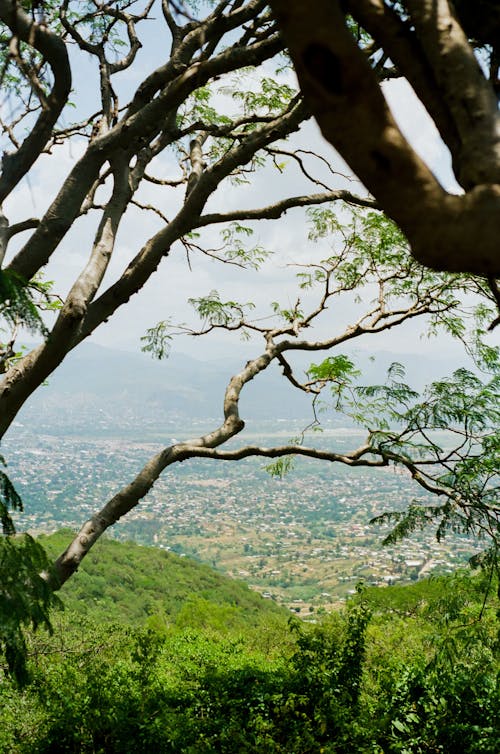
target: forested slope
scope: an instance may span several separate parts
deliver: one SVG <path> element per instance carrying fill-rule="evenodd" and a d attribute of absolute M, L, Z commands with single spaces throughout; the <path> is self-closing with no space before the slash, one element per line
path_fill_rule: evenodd
<path fill-rule="evenodd" d="M 71 584 L 63 586 L 60 596 L 68 611 L 100 621 L 112 621 L 139 626 L 150 616 L 155 616 L 166 625 L 173 623 L 201 627 L 217 620 L 228 628 L 248 628 L 264 621 L 270 616 L 280 616 L 286 621 L 287 613 L 272 602 L 251 591 L 244 583 L 231 579 L 203 564 L 157 548 L 140 546 L 132 542 L 122 543 L 105 538 L 90 557 L 85 559 Z M 51 556 L 56 556 L 69 540 L 68 531 L 62 530 L 49 536 L 41 536 L 40 541 Z"/>
<path fill-rule="evenodd" d="M 29 680 L 22 689 L 7 675 L 0 682 L 0 754 L 85 753 L 245 754 L 422 754 L 442 752 L 495 754 L 500 750 L 499 703 L 499 622 L 494 574 L 463 572 L 402 587 L 362 588 L 346 607 L 314 624 L 305 624 L 237 583 L 196 563 L 156 549 L 103 540 L 97 562 L 88 557 L 68 590 L 61 593 L 67 609 L 53 615 L 54 635 L 39 631 L 29 638 Z M 42 538 L 48 549 L 58 552 L 60 534 Z"/>

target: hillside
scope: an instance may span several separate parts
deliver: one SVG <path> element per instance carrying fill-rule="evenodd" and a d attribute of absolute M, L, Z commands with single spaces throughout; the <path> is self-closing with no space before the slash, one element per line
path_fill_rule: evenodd
<path fill-rule="evenodd" d="M 159 557 L 152 549 L 109 542 L 101 546 L 101 564 L 87 576 L 89 586 L 96 590 L 105 565 L 115 585 L 133 578 L 124 599 L 101 586 L 101 602 L 70 603 L 82 612 L 54 615 L 54 634 L 29 632 L 28 684 L 21 689 L 12 678 L 2 675 L 0 686 L 0 754 L 308 754 L 388 754 L 446 752 L 461 754 L 491 754 L 500 751 L 496 580 L 489 575 L 464 572 L 403 587 L 362 589 L 341 612 L 335 612 L 312 625 L 292 619 L 288 624 L 272 606 L 260 603 L 222 580 L 210 581 L 207 570 L 173 556 Z M 114 622 L 118 608 L 145 597 L 173 609 L 180 620 L 186 594 L 195 596 L 182 624 L 166 624 L 153 614 L 141 628 Z M 259 627 L 242 622 L 239 631 L 215 630 L 230 615 L 266 617 Z M 51 547 L 59 543 L 60 533 L 47 542 Z M 162 603 L 162 589 L 173 599 Z M 85 568 L 70 584 L 73 590 Z M 98 607 L 102 618 L 92 617 Z M 134 609 L 135 620 L 144 616 Z M 208 622 L 201 629 L 200 616 Z M 186 578 L 178 585 L 173 578 Z"/>
<path fill-rule="evenodd" d="M 211 627 L 230 629 L 256 626 L 273 617 L 282 616 L 285 622 L 289 613 L 249 589 L 244 583 L 232 579 L 189 558 L 179 556 L 154 547 L 144 547 L 131 542 L 119 542 L 103 537 L 83 562 L 79 570 L 61 590 L 60 595 L 67 610 L 99 620 L 141 625 L 151 616 L 156 616 L 167 624 L 202 628 Z M 70 540 L 70 530 L 62 530 L 49 536 L 41 536 L 39 540 L 53 558 L 61 553 Z"/>

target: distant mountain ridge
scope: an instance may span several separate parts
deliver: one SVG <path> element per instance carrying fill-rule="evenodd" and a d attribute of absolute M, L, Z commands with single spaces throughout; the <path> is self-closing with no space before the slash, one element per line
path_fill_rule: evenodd
<path fill-rule="evenodd" d="M 224 391 L 230 376 L 240 370 L 245 363 L 232 358 L 216 361 L 202 361 L 174 351 L 167 360 L 158 361 L 140 352 L 121 351 L 86 342 L 73 351 L 48 381 L 48 385 L 37 390 L 18 416 L 18 423 L 36 427 L 38 432 L 93 431 L 111 432 L 115 430 L 162 427 L 169 422 L 179 423 L 208 419 L 221 420 Z M 276 364 L 245 387 L 241 400 L 241 413 L 244 418 L 258 420 L 271 419 L 290 420 L 310 417 L 310 398 L 304 393 L 293 388 L 282 375 Z M 387 368 L 394 360 L 406 364 L 408 382 L 420 389 L 425 383 L 448 374 L 461 364 L 442 358 L 384 352 L 377 353 L 373 361 L 369 352 L 350 352 L 345 349 L 361 370 L 363 384 L 384 383 Z M 326 354 L 301 354 L 302 366 L 297 371 L 298 378 L 302 377 L 309 363 L 320 361 Z"/>

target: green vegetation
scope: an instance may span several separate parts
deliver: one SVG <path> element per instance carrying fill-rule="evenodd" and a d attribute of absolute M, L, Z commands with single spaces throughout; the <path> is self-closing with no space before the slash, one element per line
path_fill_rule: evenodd
<path fill-rule="evenodd" d="M 125 544 L 105 538 L 83 562 L 71 583 L 63 586 L 60 595 L 68 611 L 82 617 L 90 615 L 99 622 L 113 621 L 139 626 L 151 615 L 165 624 L 188 625 L 192 628 L 205 628 L 205 619 L 212 627 L 216 622 L 233 630 L 247 629 L 284 614 L 272 601 L 264 600 L 239 581 L 234 581 L 206 566 L 160 549 L 145 547 L 129 542 Z M 50 536 L 41 536 L 40 541 L 49 554 L 54 556 L 62 551 L 71 534 L 66 529 Z"/>
<path fill-rule="evenodd" d="M 26 661 L 28 656 L 24 628 L 29 627 L 35 629 L 41 625 L 52 631 L 49 615 L 51 606 L 60 605 L 59 599 L 41 574 L 50 570 L 50 563 L 44 550 L 30 535 L 26 534 L 16 538 L 9 536 L 0 536 L 0 569 L 2 573 L 0 596 L 0 654 L 4 657 L 10 671 L 17 682 L 24 682 L 27 677 Z"/>
<path fill-rule="evenodd" d="M 4 86 L 1 129 L 6 141 L 0 167 L 0 441 L 15 423 L 26 430 L 32 462 L 14 446 L 4 457 L 18 459 L 22 489 L 0 455 L 0 745 L 4 752 L 287 752 L 498 752 L 498 617 L 489 598 L 500 571 L 498 394 L 500 354 L 485 337 L 500 323 L 497 211 L 500 179 L 498 124 L 499 18 L 481 2 L 487 33 L 454 3 L 391 2 L 321 3 L 300 12 L 298 77 L 304 92 L 289 84 L 296 43 L 281 32 L 300 3 L 259 0 L 92 0 L 0 0 L 0 81 Z M 144 317 L 161 320 L 142 337 L 143 350 L 159 358 L 168 356 L 173 336 L 212 337 L 216 353 L 233 353 L 232 335 L 249 342 L 233 352 L 238 366 L 218 387 L 217 411 L 199 415 L 192 398 L 207 391 L 195 368 L 168 391 L 140 390 L 133 368 L 125 378 L 134 400 L 119 420 L 134 431 L 137 457 L 118 447 L 99 451 L 38 436 L 46 427 L 35 407 L 26 422 L 23 408 L 82 343 L 111 321 L 106 337 L 131 346 Z M 411 372 L 395 361 L 378 385 L 350 358 L 353 348 L 420 321 L 420 333 L 461 342 L 469 361 L 418 393 Z M 378 86 L 397 77 L 407 79 L 448 148 L 461 193 L 449 193 L 436 181 L 440 160 L 426 166 L 399 132 Z M 292 440 L 256 446 L 245 431 L 251 383 L 264 385 L 273 371 L 312 405 L 310 419 Z M 192 496 L 179 468 L 188 461 L 232 461 L 263 460 L 272 476 L 255 504 L 224 477 L 199 478 Z M 294 502 L 284 489 L 284 474 L 301 468 L 296 458 L 370 472 L 360 499 L 351 480 L 347 492 L 299 479 Z M 462 559 L 473 537 L 483 549 L 474 559 L 482 573 L 415 585 L 415 590 L 352 588 L 361 575 L 371 587 L 449 569 Z M 431 551 L 424 540 L 384 563 L 371 543 L 367 510 L 390 546 L 430 525 L 455 553 Z M 249 576 L 267 602 L 242 586 L 162 551 L 161 544 L 218 564 L 231 561 L 231 573 Z M 316 110 L 321 128 L 365 186 L 359 195 L 306 124 Z M 318 432 L 324 410 L 332 412 L 335 426 L 362 429 L 338 450 L 324 447 Z M 124 520 L 158 550 L 98 542 L 107 529 Z M 77 524 L 77 534 L 44 540 L 53 561 L 29 534 L 16 538 L 22 513 L 26 533 Z M 375 471 L 403 473 L 418 491 L 402 501 L 395 481 L 375 479 Z M 184 440 L 170 439 L 156 409 L 166 402 Z M 114 404 L 95 408 L 96 433 L 112 428 Z M 155 275 L 156 291 L 139 310 L 129 305 Z M 60 588 L 70 579 L 75 584 L 65 613 L 57 612 Z M 98 359 L 93 368 L 120 393 L 120 370 L 107 373 Z M 75 431 L 73 393 L 66 414 L 58 403 L 59 420 Z M 160 425 L 160 441 L 144 448 L 139 434 Z M 189 440 L 181 420 L 188 402 L 195 431 Z M 277 423 L 280 402 L 272 402 L 260 415 Z M 45 528 L 24 501 L 37 495 Z M 289 597 L 294 620 L 271 600 Z M 326 616 L 328 606 L 350 594 L 344 609 Z M 56 467 L 64 466 L 65 486 L 54 485 Z M 332 561 L 340 570 L 330 588 Z M 22 342 L 27 333 L 37 339 L 29 348 Z M 297 266 L 296 294 L 289 277 Z M 418 331 L 404 329 L 410 343 Z"/>
<path fill-rule="evenodd" d="M 359 589 L 345 610 L 328 615 L 316 624 L 303 623 L 244 587 L 196 563 L 156 549 L 103 540 L 98 546 L 100 568 L 110 575 L 105 584 L 90 557 L 67 591 L 61 590 L 67 610 L 53 614 L 53 636 L 41 630 L 28 636 L 29 682 L 21 688 L 7 675 L 0 684 L 0 753 L 5 754 L 151 752 L 202 754 L 213 752 L 297 754 L 409 753 L 453 752 L 493 754 L 500 748 L 498 635 L 500 624 L 492 597 L 493 574 L 463 572 L 402 587 Z M 63 533 L 42 539 L 47 550 L 58 550 Z M 78 589 L 100 598 L 78 598 Z M 120 590 L 120 578 L 129 588 Z"/>

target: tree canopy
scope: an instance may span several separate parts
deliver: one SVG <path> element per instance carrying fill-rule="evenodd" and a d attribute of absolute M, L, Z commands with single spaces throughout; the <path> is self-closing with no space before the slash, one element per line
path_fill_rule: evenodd
<path fill-rule="evenodd" d="M 401 465 L 424 490 L 437 494 L 440 505 L 412 507 L 395 522 L 394 537 L 436 520 L 440 536 L 450 528 L 488 536 L 489 558 L 495 560 L 498 543 L 497 466 L 498 454 L 497 353 L 481 339 L 494 318 L 499 299 L 489 242 L 494 222 L 495 185 L 474 183 L 469 168 L 492 167 L 491 156 L 480 160 L 466 149 L 459 159 L 465 197 L 446 195 L 437 210 L 433 199 L 445 193 L 407 145 L 402 148 L 422 180 L 406 169 L 408 192 L 386 178 L 401 171 L 377 151 L 377 186 L 352 164 L 375 198 L 339 187 L 332 155 L 310 149 L 302 128 L 311 111 L 293 84 L 283 38 L 267 3 L 260 0 L 223 0 L 217 3 L 142 2 L 138 0 L 24 3 L 0 0 L 1 71 L 4 93 L 1 126 L 9 147 L 4 151 L 0 181 L 0 311 L 2 318 L 0 405 L 0 438 L 6 433 L 22 406 L 73 350 L 137 295 L 160 266 L 181 249 L 189 267 L 198 256 L 243 269 L 261 266 L 270 251 L 252 240 L 256 220 L 279 220 L 286 212 L 305 211 L 303 244 L 316 242 L 320 255 L 299 265 L 297 303 L 276 301 L 263 313 L 253 311 L 253 302 L 225 298 L 216 289 L 190 298 L 199 323 L 180 324 L 165 295 L 165 318 L 145 333 L 144 348 L 159 357 L 166 355 L 174 333 L 187 332 L 196 337 L 221 330 L 254 339 L 255 353 L 225 387 L 221 421 L 209 432 L 188 441 L 168 443 L 88 519 L 51 569 L 29 539 L 31 571 L 56 589 L 69 578 L 102 533 L 139 504 L 165 469 L 194 456 L 231 462 L 250 455 L 274 459 L 270 473 L 282 474 L 295 454 L 355 467 Z M 248 444 L 224 447 L 245 429 L 239 399 L 246 385 L 276 362 L 289 384 L 311 396 L 314 425 L 327 403 L 366 429 L 366 440 L 349 451 L 337 454 L 317 447 L 304 436 L 291 443 L 269 448 Z M 364 385 L 349 357 L 339 350 L 357 338 L 385 332 L 421 317 L 424 328 L 460 339 L 488 375 L 482 378 L 464 368 L 430 386 L 422 397 L 406 384 L 403 367 L 394 364 L 384 385 Z M 418 248 L 436 249 L 449 230 L 458 259 L 465 241 L 470 255 L 469 205 L 480 210 L 482 240 L 478 264 L 430 264 L 441 272 L 423 266 L 409 251 L 405 235 L 380 212 L 380 205 L 400 224 L 420 262 L 430 262 Z M 39 217 L 30 217 L 18 196 L 27 179 L 43 168 L 46 176 L 71 147 L 69 166 Z M 47 282 L 61 249 L 69 258 L 76 247 L 86 249 L 86 260 L 66 292 Z M 12 511 L 23 505 L 4 472 L 0 472 L 0 511 L 5 536 L 0 543 L 11 560 Z M 274 171 L 282 193 L 260 207 L 250 203 L 244 189 L 259 171 Z M 36 578 L 19 624 L 45 622 L 48 593 Z M 347 325 L 330 317 L 326 334 L 316 334 L 314 326 L 357 296 L 357 309 Z M 297 375 L 292 358 L 298 352 L 314 354 L 334 352 L 311 366 L 305 376 Z M 98 82 L 90 94 L 73 91 L 72 77 L 79 66 Z M 368 70 L 367 83 L 378 71 L 387 76 L 389 51 L 373 73 L 349 26 L 344 29 Z M 409 227 L 377 191 L 380 183 L 408 209 Z M 128 247 L 124 241 L 130 221 L 144 235 L 123 263 Z M 291 195 L 287 177 L 291 165 L 296 168 L 304 191 Z M 37 335 L 39 344 L 26 352 L 18 346 L 27 330 Z M 8 611 L 18 586 L 6 584 L 0 609 Z M 1 638 L 6 646 L 23 647 L 19 633 L 12 629 Z M 432 432 L 450 429 L 452 444 L 442 448 Z M 361 107 L 354 121 L 378 122 Z M 354 134 L 352 123 L 346 119 L 338 131 Z M 425 223 L 416 220 L 410 206 L 425 214 Z M 353 137 L 361 156 L 364 143 Z M 154 230 L 143 217 L 153 216 Z"/>

